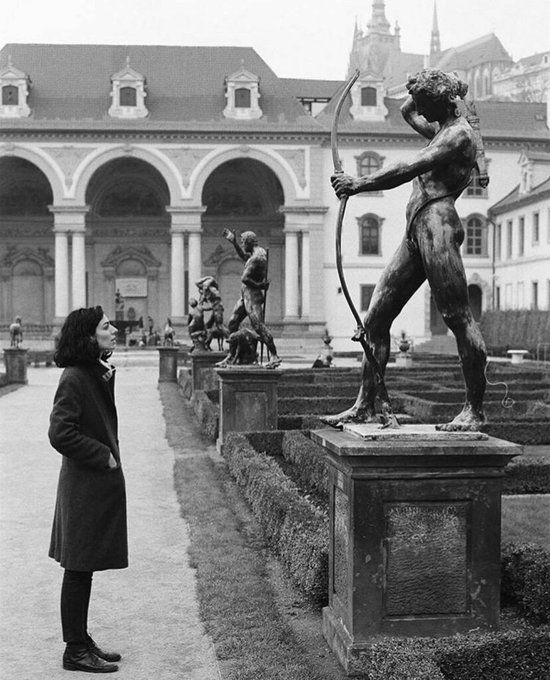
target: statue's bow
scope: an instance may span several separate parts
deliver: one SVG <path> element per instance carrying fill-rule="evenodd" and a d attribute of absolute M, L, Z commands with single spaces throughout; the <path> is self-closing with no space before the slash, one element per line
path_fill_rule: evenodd
<path fill-rule="evenodd" d="M 376 387 L 376 392 L 381 404 L 381 418 L 384 426 L 393 428 L 400 427 L 392 411 L 383 376 L 380 366 L 366 337 L 366 331 L 360 316 L 354 304 L 345 280 L 342 262 L 341 244 L 342 228 L 348 197 L 344 195 L 340 199 L 339 211 L 337 220 L 336 237 L 336 259 L 337 269 L 342 291 L 356 322 L 357 330 L 352 339 L 360 342 L 367 359 L 374 372 Z M 360 74 L 357 69 L 347 82 L 337 103 L 334 114 L 331 132 L 331 148 L 335 175 L 343 172 L 341 160 L 338 151 L 337 137 L 339 116 L 344 103 L 350 91 Z M 364 372 L 369 367 L 365 363 Z"/>

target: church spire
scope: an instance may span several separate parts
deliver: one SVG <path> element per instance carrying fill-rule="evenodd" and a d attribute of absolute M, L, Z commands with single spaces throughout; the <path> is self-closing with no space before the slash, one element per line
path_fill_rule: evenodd
<path fill-rule="evenodd" d="M 389 34 L 390 25 L 385 14 L 385 4 L 384 0 L 373 0 L 371 20 L 367 23 L 368 30 L 368 34 L 377 33 Z"/>
<path fill-rule="evenodd" d="M 430 55 L 441 52 L 440 37 L 438 23 L 437 9 L 436 0 L 434 0 L 433 15 L 433 20 L 431 36 L 430 49 Z"/>

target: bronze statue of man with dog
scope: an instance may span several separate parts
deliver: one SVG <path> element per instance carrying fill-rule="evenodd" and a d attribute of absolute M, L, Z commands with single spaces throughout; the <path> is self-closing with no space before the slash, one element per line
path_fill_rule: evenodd
<path fill-rule="evenodd" d="M 432 69 L 426 69 L 409 78 L 407 85 L 409 96 L 401 107 L 403 117 L 411 127 L 430 141 L 412 160 L 394 162 L 368 176 L 356 178 L 343 173 L 335 173 L 330 180 L 338 198 L 363 192 L 389 190 L 412 180 L 412 192 L 406 210 L 407 225 L 405 236 L 376 285 L 364 323 L 364 333 L 383 374 L 390 354 L 390 327 L 404 306 L 426 279 L 429 283 L 436 305 L 444 320 L 455 336 L 466 387 L 466 397 L 463 409 L 451 422 L 436 427 L 446 431 L 478 430 L 485 421 L 483 400 L 486 384 L 486 351 L 484 342 L 469 306 L 466 276 L 459 249 L 464 239 L 464 229 L 455 207 L 456 200 L 469 183 L 478 158 L 479 136 L 467 119 L 461 114 L 458 103 L 467 92 L 467 85 L 455 75 Z M 376 374 L 365 357 L 362 384 L 354 406 L 345 412 L 324 418 L 325 422 L 335 425 L 344 422 L 375 422 Z"/>

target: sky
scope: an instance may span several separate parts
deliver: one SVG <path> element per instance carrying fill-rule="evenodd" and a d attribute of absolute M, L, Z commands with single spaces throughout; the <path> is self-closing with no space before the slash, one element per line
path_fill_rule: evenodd
<path fill-rule="evenodd" d="M 9 12 L 3 14 L 0 26 L 0 44 L 13 43 L 157 44 L 162 45 L 233 45 L 253 47 L 279 77 L 341 79 L 345 77 L 356 16 L 360 27 L 366 26 L 371 13 L 372 0 L 192 0 L 20 0 L 10 4 Z M 514 60 L 550 49 L 550 1 L 543 0 L 437 0 L 441 44 L 443 49 L 469 41 L 494 31 Z M 402 51 L 424 54 L 428 52 L 434 0 L 386 0 L 386 15 L 392 26 L 398 21 L 401 28 Z"/>

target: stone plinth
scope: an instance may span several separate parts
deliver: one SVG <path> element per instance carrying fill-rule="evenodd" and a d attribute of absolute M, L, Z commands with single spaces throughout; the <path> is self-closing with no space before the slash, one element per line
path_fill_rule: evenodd
<path fill-rule="evenodd" d="M 159 357 L 159 375 L 158 382 L 177 382 L 178 347 L 172 346 L 167 346 L 165 347 L 158 347 Z"/>
<path fill-rule="evenodd" d="M 5 348 L 3 354 L 6 373 L 6 380 L 8 384 L 13 383 L 26 384 L 28 383 L 27 374 L 27 358 L 28 348 Z"/>
<path fill-rule="evenodd" d="M 499 624 L 501 487 L 504 466 L 512 457 L 521 453 L 520 446 L 479 433 L 438 433 L 433 426 L 404 426 L 399 430 L 382 430 L 376 425 L 349 426 L 354 432 L 330 429 L 313 431 L 310 437 L 326 449 L 330 470 L 330 521 L 329 606 L 323 610 L 323 631 L 328 642 L 349 674 L 360 672 L 362 652 L 380 635 L 409 636 L 439 636 L 474 630 L 497 629 Z"/>
<path fill-rule="evenodd" d="M 200 390 L 208 391 L 209 390 L 217 389 L 218 381 L 216 373 L 215 365 L 223 360 L 227 356 L 227 352 L 207 351 L 200 351 L 194 350 L 190 355 L 192 379 L 192 386 L 193 392 Z"/>
<path fill-rule="evenodd" d="M 412 368 L 413 364 L 412 356 L 409 354 L 400 352 L 400 353 L 396 355 L 395 362 L 395 366 L 401 368 Z"/>
<path fill-rule="evenodd" d="M 277 429 L 278 416 L 277 397 L 277 385 L 282 373 L 275 369 L 269 369 L 254 367 L 235 367 L 216 370 L 219 377 L 220 409 L 219 434 L 217 442 L 218 451 L 222 451 L 225 437 L 229 432 L 256 431 L 265 431 Z"/>

